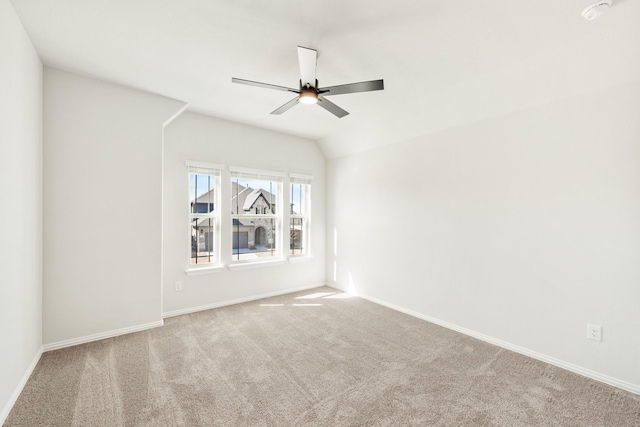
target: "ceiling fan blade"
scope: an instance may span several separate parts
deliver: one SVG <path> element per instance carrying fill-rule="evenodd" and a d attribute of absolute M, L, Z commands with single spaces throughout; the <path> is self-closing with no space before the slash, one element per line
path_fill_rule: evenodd
<path fill-rule="evenodd" d="M 232 78 L 232 82 L 235 83 L 242 84 L 259 87 L 270 89 L 293 92 L 295 93 L 299 93 L 299 90 L 291 88 L 280 86 L 264 83 L 247 80 L 236 78 Z"/>
<path fill-rule="evenodd" d="M 296 97 L 289 101 L 272 112 L 270 113 L 273 114 L 278 115 L 283 113 L 284 112 L 285 112 L 297 104 L 298 102 L 299 97 Z"/>
<path fill-rule="evenodd" d="M 339 118 L 341 118 L 349 114 L 349 113 L 330 101 L 322 97 L 319 97 L 319 102 L 316 104 L 318 105 L 326 110 L 330 112 Z"/>
<path fill-rule="evenodd" d="M 308 48 L 298 46 L 298 52 L 300 71 L 301 81 L 301 85 L 304 86 L 307 84 L 315 88 L 316 84 L 317 52 L 318 51 Z"/>
<path fill-rule="evenodd" d="M 329 96 L 343 94 L 362 92 L 381 90 L 385 89 L 384 88 L 383 80 L 374 80 L 370 81 L 327 87 L 319 89 L 319 92 L 325 96 Z"/>

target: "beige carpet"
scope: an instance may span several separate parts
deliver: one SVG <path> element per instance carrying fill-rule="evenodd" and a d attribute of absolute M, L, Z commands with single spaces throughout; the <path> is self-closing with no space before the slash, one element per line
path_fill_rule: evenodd
<path fill-rule="evenodd" d="M 527 426 L 531 425 L 596 426 L 640 426 L 640 397 L 357 298 L 348 298 L 329 287 L 167 319 L 164 327 L 51 352 L 44 354 L 4 426 L 418 426 Z"/>

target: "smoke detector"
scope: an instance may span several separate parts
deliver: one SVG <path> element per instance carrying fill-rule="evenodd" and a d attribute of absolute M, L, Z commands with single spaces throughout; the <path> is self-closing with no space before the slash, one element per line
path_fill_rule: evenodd
<path fill-rule="evenodd" d="M 612 0 L 599 0 L 589 6 L 583 10 L 582 15 L 585 19 L 590 21 L 596 19 L 602 15 L 603 15 L 606 10 L 612 5 Z"/>

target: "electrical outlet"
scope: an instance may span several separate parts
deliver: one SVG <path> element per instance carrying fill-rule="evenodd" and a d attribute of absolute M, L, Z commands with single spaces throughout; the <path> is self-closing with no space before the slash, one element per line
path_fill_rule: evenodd
<path fill-rule="evenodd" d="M 182 283 L 181 281 L 177 281 L 176 283 L 175 281 L 175 291 L 182 291 L 183 287 L 182 288 Z"/>
<path fill-rule="evenodd" d="M 602 327 L 598 325 L 587 324 L 587 338 L 590 339 L 597 341 L 602 341 Z"/>

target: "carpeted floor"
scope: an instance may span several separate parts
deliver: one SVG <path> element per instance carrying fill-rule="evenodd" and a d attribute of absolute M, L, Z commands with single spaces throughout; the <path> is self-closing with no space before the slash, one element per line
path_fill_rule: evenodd
<path fill-rule="evenodd" d="M 338 426 L 556 426 L 640 426 L 640 397 L 512 352 L 328 288 L 319 289 L 166 319 L 165 327 L 45 353 L 8 418 L 4 426 Z"/>

